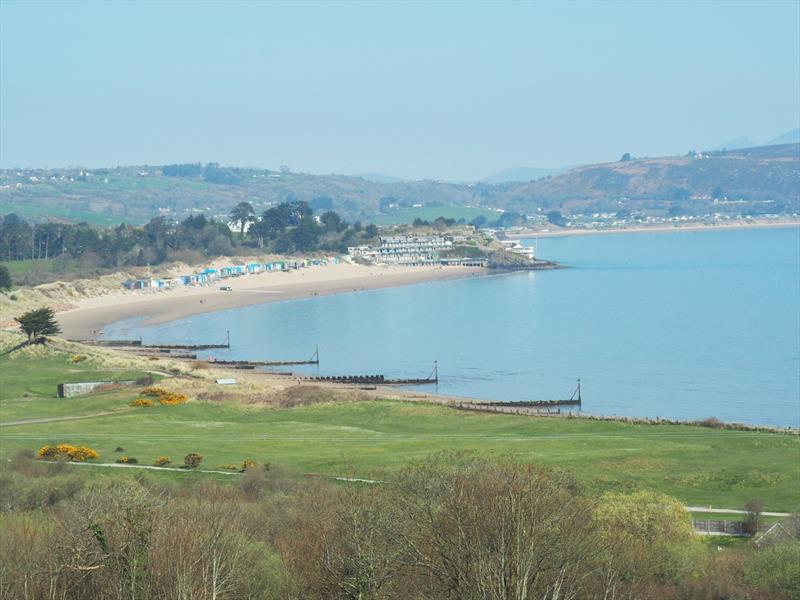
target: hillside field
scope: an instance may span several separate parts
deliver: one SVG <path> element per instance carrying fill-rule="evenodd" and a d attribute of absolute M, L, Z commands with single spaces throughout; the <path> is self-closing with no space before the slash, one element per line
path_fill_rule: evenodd
<path fill-rule="evenodd" d="M 674 496 L 686 504 L 738 508 L 753 496 L 764 499 L 768 510 L 791 510 L 800 506 L 800 438 L 794 435 L 716 430 L 693 426 L 641 425 L 574 419 L 464 413 L 441 405 L 392 401 L 328 403 L 289 409 L 256 408 L 229 403 L 194 401 L 179 406 L 129 407 L 129 402 L 138 395 L 134 388 L 69 399 L 55 398 L 57 382 L 135 377 L 142 372 L 100 372 L 74 364 L 65 354 L 53 353 L 44 357 L 18 359 L 0 358 L 0 460 L 5 460 L 21 449 L 36 450 L 46 444 L 68 443 L 91 446 L 100 453 L 99 463 L 114 463 L 118 446 L 145 466 L 164 454 L 178 464 L 189 451 L 203 454 L 203 468 L 211 469 L 248 460 L 279 465 L 298 472 L 376 478 L 384 472 L 439 451 L 470 451 L 568 469 L 595 490 L 652 488 Z M 41 418 L 49 421 L 12 424 Z M 58 420 L 78 416 L 82 419 Z"/>

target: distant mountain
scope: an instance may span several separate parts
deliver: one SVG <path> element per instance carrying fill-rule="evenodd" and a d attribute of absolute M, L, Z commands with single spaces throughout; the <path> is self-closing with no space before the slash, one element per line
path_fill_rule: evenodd
<path fill-rule="evenodd" d="M 523 167 L 517 167 L 498 172 L 482 179 L 481 183 L 499 183 L 522 182 L 529 182 L 549 176 L 556 176 L 567 171 L 573 167 L 551 168 Z"/>
<path fill-rule="evenodd" d="M 390 175 L 378 173 L 365 173 L 363 174 L 356 174 L 355 177 L 359 177 L 367 181 L 378 183 L 399 183 L 407 180 L 402 178 Z"/>
<path fill-rule="evenodd" d="M 796 143 L 800 143 L 800 128 L 797 128 L 777 137 L 763 145 L 767 146 L 776 145 Z"/>
<path fill-rule="evenodd" d="M 712 151 L 733 150 L 755 147 L 759 145 L 745 136 L 741 136 L 728 141 L 712 148 Z"/>
<path fill-rule="evenodd" d="M 783 144 L 714 152 L 693 156 L 647 158 L 578 167 L 559 176 L 516 186 L 505 194 L 507 201 L 503 208 L 519 211 L 530 211 L 531 205 L 548 208 L 558 206 L 567 212 L 602 211 L 615 202 L 642 210 L 679 204 L 682 211 L 707 211 L 712 208 L 714 199 L 740 200 L 753 203 L 754 207 L 740 206 L 739 210 L 793 212 L 800 209 L 800 144 Z"/>
<path fill-rule="evenodd" d="M 800 213 L 800 143 L 764 146 L 680 156 L 635 159 L 577 167 L 551 177 L 518 182 L 460 184 L 440 181 L 374 181 L 365 177 L 265 171 L 261 169 L 215 167 L 214 172 L 221 172 L 213 180 L 189 168 L 132 166 L 109 169 L 44 169 L 0 170 L 0 214 L 13 212 L 36 220 L 59 219 L 86 220 L 98 215 L 106 222 L 142 223 L 159 214 L 171 221 L 195 214 L 199 206 L 207 214 L 224 218 L 237 203 L 246 200 L 259 213 L 270 206 L 288 200 L 305 200 L 318 210 L 334 209 L 348 220 L 365 222 L 384 215 L 392 205 L 410 207 L 420 203 L 427 210 L 443 207 L 499 208 L 531 215 L 557 210 L 565 214 L 637 211 L 645 214 L 700 215 L 722 212 L 733 214 Z M 536 170 L 536 175 L 556 170 Z"/>

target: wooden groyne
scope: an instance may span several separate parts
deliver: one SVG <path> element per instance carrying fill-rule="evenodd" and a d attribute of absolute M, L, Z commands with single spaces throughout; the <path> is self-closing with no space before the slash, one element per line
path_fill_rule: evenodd
<path fill-rule="evenodd" d="M 113 340 L 109 339 L 93 340 L 77 340 L 71 339 L 67 341 L 83 344 L 98 346 L 121 347 L 119 348 L 130 347 L 142 347 L 142 340 Z"/>
<path fill-rule="evenodd" d="M 234 368 L 253 368 L 261 366 L 281 366 L 304 365 L 319 365 L 319 348 L 317 347 L 314 353 L 309 359 L 305 360 L 223 360 L 215 359 L 207 361 L 211 364 L 223 366 L 230 366 Z"/>
<path fill-rule="evenodd" d="M 230 348 L 230 342 L 220 344 L 142 344 L 140 348 L 152 349 L 160 351 L 185 350 L 196 350 L 219 349 L 225 349 Z"/>
<path fill-rule="evenodd" d="M 144 349 L 162 352 L 170 352 L 173 350 L 189 350 L 230 349 L 230 332 L 226 331 L 226 339 L 224 343 L 199 344 L 143 344 L 142 340 L 112 340 L 108 339 L 90 340 L 72 340 L 83 344 L 121 348 Z"/>
<path fill-rule="evenodd" d="M 387 378 L 380 373 L 375 375 L 350 375 L 318 376 L 302 377 L 301 380 L 312 382 L 323 382 L 353 384 L 402 385 L 436 384 L 439 380 L 432 378 L 426 378 L 422 379 L 416 378 Z"/>
<path fill-rule="evenodd" d="M 451 403 L 450 406 L 457 409 L 516 414 L 560 414 L 562 408 L 576 408 L 580 412 L 582 404 L 580 378 L 571 398 L 565 399 L 522 401 L 497 401 L 465 400 Z"/>
<path fill-rule="evenodd" d="M 325 382 L 364 385 L 415 385 L 438 384 L 438 361 L 434 361 L 434 368 L 430 375 L 426 378 L 386 378 L 383 374 L 369 375 L 345 375 L 323 376 L 310 376 L 301 378 L 305 381 L 318 382 Z"/>

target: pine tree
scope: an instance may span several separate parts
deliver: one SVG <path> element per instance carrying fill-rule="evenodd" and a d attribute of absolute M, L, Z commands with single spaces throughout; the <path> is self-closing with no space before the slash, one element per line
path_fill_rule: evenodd
<path fill-rule="evenodd" d="M 28 336 L 28 343 L 40 337 L 59 334 L 61 330 L 55 319 L 55 314 L 52 308 L 48 307 L 43 307 L 25 313 L 15 319 L 20 325 L 21 330 Z"/>

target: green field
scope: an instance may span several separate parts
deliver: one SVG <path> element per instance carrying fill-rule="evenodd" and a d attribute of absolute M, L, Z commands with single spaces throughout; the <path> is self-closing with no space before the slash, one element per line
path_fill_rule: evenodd
<path fill-rule="evenodd" d="M 126 220 L 125 219 L 88 210 L 76 210 L 66 205 L 62 199 L 56 198 L 51 201 L 39 200 L 35 203 L 20 201 L 3 201 L 3 213 L 13 213 L 25 219 L 61 220 L 72 223 L 83 222 L 104 227 L 118 224 Z"/>
<path fill-rule="evenodd" d="M 596 491 L 608 489 L 623 491 L 649 487 L 674 496 L 687 504 L 731 508 L 741 507 L 750 498 L 761 497 L 770 511 L 792 510 L 800 506 L 800 438 L 791 435 L 717 430 L 692 426 L 639 425 L 578 419 L 540 418 L 460 412 L 440 405 L 383 401 L 317 405 L 290 409 L 247 408 L 234 404 L 193 401 L 183 405 L 131 409 L 127 404 L 136 395 L 134 389 L 70 399 L 55 399 L 55 383 L 112 377 L 129 378 L 137 373 L 85 371 L 61 355 L 45 358 L 18 360 L 0 359 L 0 424 L 31 419 L 48 419 L 116 412 L 82 419 L 0 426 L 0 459 L 4 460 L 20 449 L 36 450 L 43 445 L 63 442 L 91 446 L 101 454 L 100 462 L 114 462 L 116 446 L 146 465 L 162 454 L 179 463 L 189 451 L 204 455 L 204 469 L 251 459 L 283 466 L 300 472 L 379 478 L 381 473 L 441 450 L 462 450 L 555 466 L 570 471 Z"/>
<path fill-rule="evenodd" d="M 490 221 L 496 220 L 502 213 L 483 208 L 454 206 L 428 206 L 417 208 L 403 208 L 379 215 L 371 220 L 377 225 L 410 224 L 418 218 L 432 222 L 438 217 L 451 218 L 456 220 L 463 219 L 468 223 L 480 215 L 484 216 Z"/>

